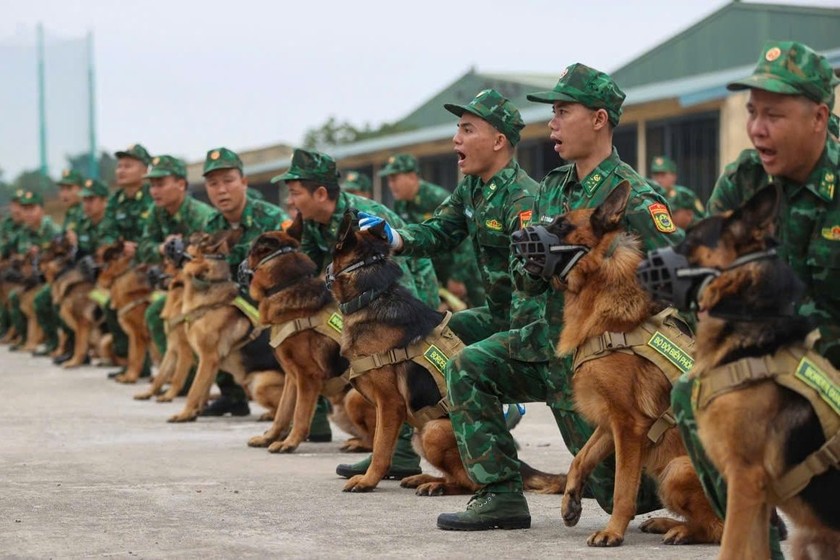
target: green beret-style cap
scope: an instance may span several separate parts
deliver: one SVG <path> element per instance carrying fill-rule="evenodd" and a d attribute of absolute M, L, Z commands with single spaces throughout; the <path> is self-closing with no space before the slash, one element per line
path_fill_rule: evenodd
<path fill-rule="evenodd" d="M 148 166 L 152 159 L 148 151 L 140 144 L 133 144 L 124 150 L 115 152 L 115 158 L 129 157 L 140 161 Z"/>
<path fill-rule="evenodd" d="M 625 94 L 612 79 L 608 74 L 599 71 L 580 63 L 576 63 L 569 66 L 562 72 L 556 85 L 552 90 L 532 93 L 527 95 L 528 100 L 536 102 L 552 104 L 557 101 L 574 102 L 579 103 L 591 109 L 605 109 L 613 126 L 618 126 L 622 112 L 621 106 L 625 98 Z"/>
<path fill-rule="evenodd" d="M 344 180 L 341 185 L 342 190 L 369 193 L 373 193 L 373 187 L 371 178 L 364 174 L 356 171 L 349 171 L 344 176 Z"/>
<path fill-rule="evenodd" d="M 85 180 L 82 174 L 76 170 L 70 169 L 65 169 L 62 173 L 61 178 L 57 181 L 57 185 L 74 185 L 83 186 Z"/>
<path fill-rule="evenodd" d="M 520 132 L 525 126 L 519 111 L 514 104 L 494 89 L 485 89 L 477 94 L 475 98 L 467 105 L 444 104 L 446 110 L 460 117 L 466 112 L 476 115 L 489 123 L 501 133 L 506 136 L 511 144 L 515 146 L 520 141 Z"/>
<path fill-rule="evenodd" d="M 106 198 L 109 196 L 109 189 L 105 183 L 97 179 L 89 179 L 85 181 L 81 196 L 84 198 L 96 196 Z"/>
<path fill-rule="evenodd" d="M 419 165 L 417 160 L 413 155 L 405 153 L 400 154 L 394 154 L 387 160 L 386 164 L 378 173 L 379 176 L 384 177 L 400 173 L 415 172 L 419 172 Z"/>
<path fill-rule="evenodd" d="M 18 198 L 17 202 L 21 205 L 27 206 L 36 205 L 43 206 L 43 197 L 41 193 L 37 191 L 28 190 L 24 190 Z"/>
<path fill-rule="evenodd" d="M 677 165 L 673 160 L 665 156 L 656 156 L 652 161 L 650 167 L 650 173 L 659 173 L 664 172 L 677 173 Z"/>

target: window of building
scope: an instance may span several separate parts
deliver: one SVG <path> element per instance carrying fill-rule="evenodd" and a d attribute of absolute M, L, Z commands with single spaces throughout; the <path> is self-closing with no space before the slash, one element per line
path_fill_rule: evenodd
<path fill-rule="evenodd" d="M 658 155 L 666 155 L 676 162 L 678 170 L 678 183 L 694 190 L 703 201 L 707 200 L 718 176 L 719 162 L 719 111 L 713 111 L 647 123 L 646 134 L 646 147 L 649 160 Z"/>
<path fill-rule="evenodd" d="M 613 131 L 613 144 L 617 151 L 621 160 L 629 165 L 634 169 L 638 169 L 638 155 L 637 148 L 638 144 L 637 131 L 637 123 L 621 124 Z"/>

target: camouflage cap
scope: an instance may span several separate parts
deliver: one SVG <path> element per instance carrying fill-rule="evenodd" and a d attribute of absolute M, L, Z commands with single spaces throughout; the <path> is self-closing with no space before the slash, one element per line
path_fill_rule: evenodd
<path fill-rule="evenodd" d="M 119 158 L 126 157 L 132 158 L 142 162 L 148 166 L 152 159 L 148 151 L 141 144 L 133 144 L 124 150 L 115 152 L 115 157 Z"/>
<path fill-rule="evenodd" d="M 187 175 L 185 162 L 182 160 L 169 155 L 164 155 L 153 158 L 151 162 L 152 166 L 148 173 L 143 178 L 154 178 L 170 176 L 180 177 L 185 179 Z"/>
<path fill-rule="evenodd" d="M 467 105 L 445 104 L 443 108 L 459 117 L 466 112 L 476 115 L 489 123 L 501 133 L 506 136 L 511 144 L 515 146 L 520 141 L 520 132 L 525 126 L 519 111 L 514 104 L 494 89 L 485 89 L 477 94 L 473 100 Z"/>
<path fill-rule="evenodd" d="M 605 109 L 613 126 L 618 126 L 622 112 L 621 106 L 625 98 L 625 94 L 612 79 L 609 75 L 579 63 L 575 63 L 563 70 L 557 83 L 552 90 L 532 93 L 527 95 L 528 100 L 536 102 L 552 104 L 557 101 L 577 102 L 591 109 Z"/>
<path fill-rule="evenodd" d="M 18 204 L 26 206 L 36 205 L 43 206 L 43 197 L 41 193 L 37 191 L 29 190 L 24 190 L 18 198 Z"/>
<path fill-rule="evenodd" d="M 343 190 L 369 193 L 373 193 L 373 188 L 371 178 L 364 174 L 356 171 L 351 171 L 344 174 L 345 179 L 340 186 Z"/>
<path fill-rule="evenodd" d="M 243 163 L 237 154 L 231 150 L 224 147 L 222 147 L 207 151 L 203 171 L 203 177 L 213 171 L 220 169 L 238 169 L 241 173 L 243 170 Z"/>
<path fill-rule="evenodd" d="M 16 189 L 11 198 L 11 202 L 19 203 L 21 199 L 26 192 L 24 189 Z"/>
<path fill-rule="evenodd" d="M 75 170 L 71 169 L 65 169 L 62 173 L 61 178 L 57 182 L 58 185 L 74 185 L 83 186 L 85 181 L 83 175 L 79 172 Z"/>
<path fill-rule="evenodd" d="M 696 211 L 698 202 L 695 196 L 690 191 L 682 189 L 676 189 L 673 193 L 673 195 L 667 198 L 668 203 L 672 211 L 685 209 L 689 210 Z M 702 210 L 702 205 L 700 209 Z"/>
<path fill-rule="evenodd" d="M 84 182 L 84 185 L 81 195 L 84 198 L 96 196 L 106 198 L 109 196 L 109 190 L 107 185 L 103 182 L 97 179 L 89 179 Z"/>
<path fill-rule="evenodd" d="M 339 175 L 335 160 L 328 155 L 315 151 L 310 151 L 302 149 L 294 149 L 290 166 L 286 173 L 271 178 L 271 183 L 294 180 L 309 180 L 321 183 L 325 185 L 338 185 Z"/>
<path fill-rule="evenodd" d="M 419 172 L 419 164 L 417 160 L 413 155 L 405 153 L 392 155 L 387 161 L 386 164 L 378 173 L 379 176 L 385 177 L 391 175 L 402 173 L 415 172 Z"/>
<path fill-rule="evenodd" d="M 652 161 L 650 167 L 650 173 L 660 173 L 664 172 L 675 173 L 677 172 L 677 165 L 673 160 L 665 156 L 656 156 Z"/>
<path fill-rule="evenodd" d="M 826 103 L 832 110 L 834 102 L 834 89 L 840 82 L 826 58 L 802 43 L 791 41 L 767 41 L 764 45 L 757 65 L 752 75 L 746 78 L 727 84 L 727 88 L 732 91 L 755 88 L 781 94 L 802 95 L 818 103 Z"/>

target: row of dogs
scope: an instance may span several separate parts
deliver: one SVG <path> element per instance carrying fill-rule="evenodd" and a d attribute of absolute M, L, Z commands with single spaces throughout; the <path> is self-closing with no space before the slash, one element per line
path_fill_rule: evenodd
<path fill-rule="evenodd" d="M 353 436 L 342 448 L 349 451 L 373 450 L 368 472 L 348 479 L 344 491 L 363 492 L 374 489 L 387 472 L 400 427 L 406 420 L 415 427 L 414 446 L 444 476 L 418 475 L 401 481 L 420 495 L 472 493 L 480 489 L 463 468 L 448 415 L 442 363 L 462 346 L 446 325 L 449 316 L 427 307 L 397 283 L 402 271 L 391 258 L 382 225 L 361 232 L 354 212 L 345 214 L 325 283 L 310 258 L 300 251 L 301 221 L 284 230 L 264 233 L 254 241 L 243 269 L 250 278 L 249 293 L 258 306 L 258 317 L 248 315 L 225 257 L 237 240 L 237 231 L 192 235 L 181 265 L 168 261 L 166 302 L 161 316 L 167 323 L 167 349 L 151 386 L 135 398 L 170 401 L 182 391 L 191 367 L 198 366 L 183 409 L 168 421 L 194 421 L 206 402 L 217 371 L 229 371 L 267 411 L 272 427 L 247 443 L 274 452 L 292 452 L 306 439 L 319 394 L 332 402 L 332 421 Z M 721 558 L 761 558 L 769 556 L 768 528 L 778 506 L 798 528 L 793 552 L 797 558 L 837 558 L 840 554 L 840 474 L 836 465 L 781 502 L 768 492 L 774 481 L 827 441 L 809 404 L 771 381 L 745 385 L 717 399 L 697 414 L 698 434 L 711 459 L 728 483 L 728 514 L 723 522 L 712 511 L 674 423 L 650 437 L 669 412 L 672 376 L 643 355 L 617 350 L 576 362 L 573 384 L 575 405 L 596 431 L 573 461 L 567 475 L 542 473 L 522 463 L 526 490 L 563 494 L 561 513 L 567 526 L 578 522 L 586 477 L 605 458 L 616 454 L 614 507 L 607 526 L 586 541 L 593 546 L 619 546 L 633 516 L 642 471 L 658 479 L 661 502 L 682 519 L 654 518 L 642 523 L 642 531 L 663 534 L 663 543 L 722 543 Z M 621 229 L 630 187 L 622 183 L 598 208 L 572 211 L 555 219 L 546 229 L 563 244 L 587 247 L 587 252 L 553 288 L 565 291 L 564 328 L 557 346 L 558 355 L 576 353 L 589 342 L 610 333 L 628 333 L 668 311 L 640 285 L 635 272 L 643 258 L 638 240 Z M 691 229 L 676 251 L 693 266 L 723 270 L 745 254 L 770 248 L 779 193 L 766 188 L 733 214 L 709 218 Z M 805 321 L 701 317 L 695 340 L 683 332 L 696 358 L 691 374 L 699 378 L 736 356 L 771 354 L 786 345 L 801 343 L 810 329 Z M 143 316 L 152 290 L 144 267 L 135 267 L 118 242 L 96 252 L 101 270 L 95 285 L 110 292 L 111 302 L 130 341 L 127 369 L 119 381 L 136 382 L 150 343 Z M 68 270 L 71 248 L 57 241 L 40 263 L 65 320 L 77 333 L 72 365 L 82 363 L 91 344 L 107 355 L 107 337 L 97 336 L 97 313 L 86 294 L 95 286 L 84 274 Z M 761 299 L 798 283 L 793 272 L 780 258 L 752 262 L 707 284 L 700 297 L 700 309 L 713 309 L 721 300 L 748 299 L 760 318 Z"/>

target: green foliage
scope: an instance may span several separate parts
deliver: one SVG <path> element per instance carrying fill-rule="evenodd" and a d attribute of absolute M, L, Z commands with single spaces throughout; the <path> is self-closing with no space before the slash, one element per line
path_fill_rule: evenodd
<path fill-rule="evenodd" d="M 109 185 L 113 184 L 115 180 L 116 159 L 110 152 L 102 151 L 98 157 L 97 166 L 97 178 Z M 89 153 L 84 153 L 74 156 L 67 156 L 68 167 L 80 172 L 86 177 L 90 176 Z"/>
<path fill-rule="evenodd" d="M 368 122 L 361 128 L 355 126 L 347 121 L 339 122 L 335 116 L 330 116 L 324 124 L 317 128 L 309 129 L 304 135 L 303 145 L 304 149 L 323 149 L 329 146 L 349 144 L 367 139 L 381 137 L 411 130 L 415 127 L 404 125 L 400 123 L 382 123 L 379 127 L 373 128 Z"/>

